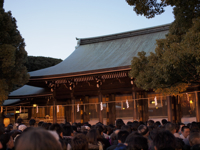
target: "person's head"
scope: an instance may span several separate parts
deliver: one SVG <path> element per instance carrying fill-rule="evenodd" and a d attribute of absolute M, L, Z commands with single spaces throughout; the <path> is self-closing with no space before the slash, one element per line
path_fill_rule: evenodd
<path fill-rule="evenodd" d="M 149 131 L 147 126 L 145 125 L 140 125 L 138 128 L 138 133 L 139 133 L 145 137 L 147 137 L 149 135 Z"/>
<path fill-rule="evenodd" d="M 164 125 L 168 122 L 167 121 L 166 119 L 162 119 L 161 123 L 162 121 L 162 125 Z"/>
<path fill-rule="evenodd" d="M 153 120 L 149 120 L 148 122 L 147 120 L 147 126 L 153 126 L 154 125 L 154 121 Z"/>
<path fill-rule="evenodd" d="M 107 126 L 107 135 L 111 135 L 113 132 L 113 128 L 111 126 Z"/>
<path fill-rule="evenodd" d="M 131 133 L 131 126 L 125 125 L 121 127 L 121 131 L 128 131 L 126 132 Z"/>
<path fill-rule="evenodd" d="M 47 131 L 43 129 L 35 128 L 33 129 L 23 133 L 19 138 L 16 144 L 15 149 L 18 150 L 28 150 L 26 149 L 33 150 L 46 150 L 44 149 L 53 150 L 62 150 L 61 144 L 60 144 L 58 140 L 57 140 Z"/>
<path fill-rule="evenodd" d="M 127 144 L 128 144 L 127 150 L 148 150 L 148 143 L 147 138 L 146 138 L 142 136 L 136 132 L 136 134 L 131 133 L 127 138 L 125 142 Z"/>
<path fill-rule="evenodd" d="M 0 141 L 3 147 L 3 150 L 5 149 L 6 150 L 7 148 L 7 144 L 9 141 L 11 137 L 9 133 L 5 133 L 5 134 L 0 135 Z"/>
<path fill-rule="evenodd" d="M 9 132 L 13 130 L 13 126 L 12 125 L 8 125 L 7 128 L 7 130 L 5 131 Z"/>
<path fill-rule="evenodd" d="M 122 126 L 125 125 L 125 124 L 122 119 L 117 119 L 116 122 L 116 127 L 117 129 L 121 129 Z"/>
<path fill-rule="evenodd" d="M 101 135 L 103 135 L 103 130 L 104 130 L 102 126 L 103 125 L 97 124 L 99 125 L 96 125 L 97 132 Z"/>
<path fill-rule="evenodd" d="M 38 123 L 38 127 L 42 127 L 40 126 L 45 122 L 41 121 L 39 122 Z"/>
<path fill-rule="evenodd" d="M 165 125 L 165 129 L 169 131 L 173 134 L 176 133 L 176 125 L 172 123 L 168 122 L 170 123 L 166 123 Z"/>
<path fill-rule="evenodd" d="M 22 124 L 18 126 L 18 130 L 22 131 L 23 132 L 27 127 L 28 126 Z"/>
<path fill-rule="evenodd" d="M 36 119 L 30 119 L 29 124 L 31 126 L 35 126 L 36 121 L 34 120 Z"/>
<path fill-rule="evenodd" d="M 93 129 L 89 130 L 89 131 L 86 136 L 87 139 L 90 144 L 92 144 L 96 145 L 97 144 L 97 140 L 100 135 L 99 136 L 99 131 L 98 133 L 96 129 Z"/>
<path fill-rule="evenodd" d="M 200 132 L 191 132 L 190 137 L 189 135 L 189 140 L 190 146 L 194 146 L 195 145 L 200 144 Z"/>
<path fill-rule="evenodd" d="M 77 134 L 72 140 L 72 150 L 88 150 L 88 143 L 85 135 L 83 134 Z"/>
<path fill-rule="evenodd" d="M 71 125 L 64 125 L 63 128 L 63 136 L 72 136 L 73 134 L 73 129 Z"/>
<path fill-rule="evenodd" d="M 170 131 L 166 130 L 162 130 L 158 131 L 158 132 L 153 140 L 153 142 L 155 150 L 175 150 L 176 143 L 175 142 L 175 138 L 174 136 Z"/>
<path fill-rule="evenodd" d="M 190 134 L 190 130 L 188 126 L 184 126 L 181 128 L 181 132 L 184 137 L 187 138 L 187 136 Z"/>
<path fill-rule="evenodd" d="M 45 122 L 40 126 L 43 128 L 47 130 L 49 130 L 49 124 Z"/>
<path fill-rule="evenodd" d="M 183 149 L 185 144 L 184 144 L 183 140 L 179 138 L 175 138 L 175 142 L 176 144 L 175 148 L 178 150 L 182 150 Z"/>
<path fill-rule="evenodd" d="M 20 124 L 19 125 L 23 123 L 23 119 L 19 118 L 20 119 L 17 119 L 16 123 Z"/>
<path fill-rule="evenodd" d="M 124 143 L 126 139 L 129 134 L 129 132 L 127 131 L 120 131 L 117 136 L 118 138 L 118 143 Z"/>
<path fill-rule="evenodd" d="M 139 126 L 139 125 L 138 121 L 134 121 L 132 125 L 132 131 L 137 131 L 137 130 Z"/>
<path fill-rule="evenodd" d="M 57 123 L 55 123 L 51 125 L 49 129 L 53 131 L 55 131 L 59 134 L 58 135 L 62 137 L 63 131 L 62 127 Z"/>

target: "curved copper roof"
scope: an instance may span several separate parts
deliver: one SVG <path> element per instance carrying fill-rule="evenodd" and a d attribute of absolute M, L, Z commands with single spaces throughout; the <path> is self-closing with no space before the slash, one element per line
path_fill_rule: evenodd
<path fill-rule="evenodd" d="M 87 73 L 92 72 L 94 73 L 100 70 L 106 70 L 112 68 L 121 68 L 126 67 L 131 65 L 131 61 L 134 56 L 137 56 L 138 52 L 145 51 L 148 55 L 150 52 L 154 52 L 156 45 L 156 40 L 159 39 L 165 38 L 165 36 L 168 32 L 169 28 L 169 24 L 166 25 L 155 27 L 139 30 L 111 35 L 98 37 L 82 39 L 78 39 L 80 44 L 71 55 L 62 62 L 54 66 L 47 68 L 35 71 L 29 73 L 32 79 L 34 78 L 47 77 L 52 77 L 64 75 L 69 75 L 73 76 L 82 72 L 86 72 Z"/>

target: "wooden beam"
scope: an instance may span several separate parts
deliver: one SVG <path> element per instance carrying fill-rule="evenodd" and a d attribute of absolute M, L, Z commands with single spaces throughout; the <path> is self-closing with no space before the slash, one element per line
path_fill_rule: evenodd
<path fill-rule="evenodd" d="M 199 94 L 196 90 L 195 92 L 196 102 L 196 121 L 199 122 L 200 122 L 200 105 Z"/>

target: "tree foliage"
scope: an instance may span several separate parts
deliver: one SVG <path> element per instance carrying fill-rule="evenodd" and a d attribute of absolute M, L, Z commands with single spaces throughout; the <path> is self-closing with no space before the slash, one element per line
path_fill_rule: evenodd
<path fill-rule="evenodd" d="M 7 97 L 10 91 L 12 91 L 15 86 L 19 86 L 23 85 L 28 81 L 29 77 L 27 70 L 24 64 L 25 64 L 26 60 L 27 54 L 24 48 L 25 46 L 24 40 L 17 29 L 16 21 L 14 17 L 13 18 L 11 12 L 6 12 L 3 8 L 3 1 L 1 0 L 0 3 L 0 55 L 0 102 L 2 103 Z"/>
<path fill-rule="evenodd" d="M 161 3 L 163 3 L 162 7 L 157 10 L 159 13 L 154 12 L 154 7 L 150 7 L 146 9 L 142 10 L 142 14 L 148 17 L 152 17 L 156 15 L 161 13 L 165 6 L 169 5 L 174 6 L 174 11 L 173 11 L 175 18 L 174 22 L 171 24 L 169 32 L 166 36 L 166 39 L 157 40 L 157 46 L 154 53 L 152 53 L 148 56 L 146 56 L 145 52 L 141 52 L 137 55 L 140 57 L 134 57 L 132 61 L 130 76 L 135 78 L 135 82 L 137 86 L 142 88 L 146 90 L 150 89 L 154 89 L 156 92 L 160 92 L 166 94 L 177 94 L 186 90 L 187 87 L 192 84 L 200 84 L 200 56 L 199 58 L 200 52 L 200 0 L 162 0 Z M 139 0 L 135 0 L 131 1 L 127 0 L 130 4 L 134 4 L 135 1 L 139 2 Z M 152 1 L 156 2 L 156 0 L 152 0 Z M 136 6 L 134 9 L 138 9 Z M 150 9 L 152 11 L 147 11 Z"/>
<path fill-rule="evenodd" d="M 35 56 L 37 57 L 33 56 L 28 56 L 27 59 L 28 57 L 27 61 L 26 66 L 29 72 L 32 71 L 33 71 L 49 67 L 53 66 L 61 62 L 63 60 L 54 58 L 47 57 Z"/>

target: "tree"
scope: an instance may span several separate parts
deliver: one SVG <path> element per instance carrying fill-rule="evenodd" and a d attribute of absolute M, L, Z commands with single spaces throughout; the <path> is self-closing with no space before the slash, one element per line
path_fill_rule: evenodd
<path fill-rule="evenodd" d="M 200 81 L 200 59 L 199 55 L 200 49 L 199 45 L 200 41 L 200 17 L 200 0 L 163 0 L 159 3 L 154 0 L 146 1 L 148 0 L 130 0 L 126 0 L 129 4 L 134 6 L 134 10 L 135 10 L 137 14 L 143 15 L 149 18 L 153 17 L 164 12 L 164 7 L 169 6 L 174 6 L 173 11 L 175 18 L 174 22 L 170 26 L 169 32 L 166 36 L 166 39 L 157 40 L 157 46 L 154 53 L 151 53 L 148 57 L 143 51 L 138 54 L 139 57 L 134 57 L 132 61 L 130 77 L 135 78 L 135 84 L 140 87 L 146 90 L 152 89 L 157 92 L 167 94 L 177 94 L 186 90 L 188 86 L 193 85 L 199 85 Z"/>
<path fill-rule="evenodd" d="M 2 104 L 3 100 L 7 99 L 9 92 L 12 91 L 15 86 L 21 86 L 25 84 L 28 81 L 29 77 L 27 70 L 24 64 L 25 64 L 27 56 L 27 54 L 24 48 L 25 46 L 24 40 L 17 29 L 16 21 L 14 17 L 13 18 L 11 12 L 6 12 L 3 8 L 3 0 L 0 0 L 0 101 Z"/>
<path fill-rule="evenodd" d="M 26 66 L 29 72 L 32 71 L 33 71 L 49 67 L 53 66 L 61 62 L 63 60 L 54 58 L 47 57 L 37 56 L 38 57 L 32 56 L 28 56 L 28 58 L 27 56 L 28 60 L 26 64 Z"/>

